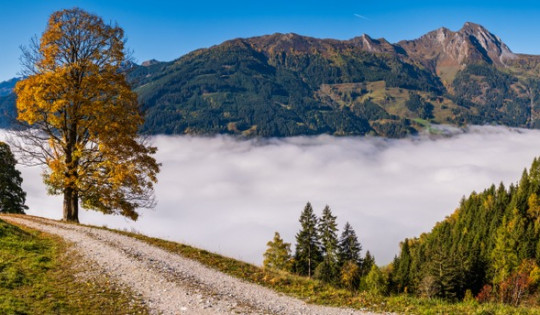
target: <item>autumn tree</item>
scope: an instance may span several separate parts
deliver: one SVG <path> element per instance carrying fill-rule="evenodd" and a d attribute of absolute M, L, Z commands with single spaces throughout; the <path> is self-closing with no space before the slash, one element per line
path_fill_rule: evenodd
<path fill-rule="evenodd" d="M 267 245 L 268 248 L 264 254 L 264 259 L 263 264 L 264 268 L 279 270 L 290 271 L 292 261 L 290 245 L 289 243 L 284 242 L 279 233 L 276 231 L 273 240 L 268 242 Z"/>
<path fill-rule="evenodd" d="M 17 163 L 10 149 L 9 145 L 3 142 L 0 142 L 0 213 L 19 213 L 23 214 L 25 209 L 27 209 L 25 202 L 26 194 L 21 187 L 22 181 L 21 174 L 15 167 L 16 163 Z"/>
<path fill-rule="evenodd" d="M 515 227 L 515 224 L 507 224 L 507 217 L 504 217 L 501 226 L 497 229 L 497 233 L 495 236 L 495 246 L 492 252 L 492 266 L 494 273 L 493 283 L 496 284 L 500 283 L 507 278 L 518 265 L 519 261 L 516 249 L 517 245 L 516 239 L 512 235 L 512 231 Z"/>
<path fill-rule="evenodd" d="M 367 289 L 371 292 L 375 294 L 385 294 L 386 292 L 387 283 L 382 272 L 381 271 L 376 265 L 372 265 L 370 270 L 366 277 L 366 283 Z"/>
<path fill-rule="evenodd" d="M 296 236 L 295 261 L 295 269 L 297 273 L 311 277 L 315 269 L 322 260 L 322 255 L 320 242 L 317 227 L 318 219 L 314 213 L 313 209 L 310 203 L 308 202 L 301 214 L 299 221 L 301 225 L 301 229 Z"/>
<path fill-rule="evenodd" d="M 160 167 L 152 156 L 156 149 L 145 144 L 136 134 L 143 121 L 136 95 L 131 89 L 122 70 L 127 61 L 124 45 L 124 32 L 119 26 L 106 24 L 101 18 L 77 8 L 55 12 L 50 17 L 46 29 L 39 41 L 34 40 L 28 48 L 24 49 L 22 58 L 26 78 L 16 84 L 18 120 L 31 126 L 24 131 L 18 146 L 26 161 L 44 164 L 48 167 L 44 174 L 44 180 L 51 194 L 64 194 L 63 219 L 67 221 L 78 221 L 79 201 L 84 208 L 100 211 L 106 214 L 121 214 L 134 220 L 138 218 L 137 208 L 154 207 L 153 188 Z"/>
<path fill-rule="evenodd" d="M 534 285 L 537 280 L 539 269 L 534 260 L 530 259 L 525 259 L 516 270 L 500 283 L 499 288 L 500 301 L 505 303 L 512 304 L 515 306 L 519 305 L 520 303 L 529 292 L 529 288 Z"/>
<path fill-rule="evenodd" d="M 340 281 L 343 286 L 350 290 L 354 290 L 358 288 L 360 283 L 360 267 L 354 262 L 349 260 L 341 267 L 340 274 Z"/>

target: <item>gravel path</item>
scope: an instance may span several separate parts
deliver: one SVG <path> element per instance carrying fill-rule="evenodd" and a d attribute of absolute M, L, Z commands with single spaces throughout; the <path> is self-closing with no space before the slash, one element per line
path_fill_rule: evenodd
<path fill-rule="evenodd" d="M 1 219 L 18 225 L 22 225 L 51 234 L 57 235 L 74 244 L 74 248 L 101 273 L 106 273 L 120 284 L 128 286 L 142 298 L 154 314 L 304 314 L 374 314 L 350 309 L 310 305 L 300 300 L 277 293 L 269 289 L 237 279 L 204 266 L 197 262 L 169 252 L 136 239 L 105 230 L 64 223 L 56 221 L 33 217 L 9 216 L 1 215 Z"/>

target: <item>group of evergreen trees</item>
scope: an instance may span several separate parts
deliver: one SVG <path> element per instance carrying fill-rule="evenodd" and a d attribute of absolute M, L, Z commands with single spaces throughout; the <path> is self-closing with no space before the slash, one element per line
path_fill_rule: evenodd
<path fill-rule="evenodd" d="M 320 218 L 315 215 L 312 205 L 308 202 L 301 214 L 299 221 L 302 229 L 296 234 L 296 243 L 294 257 L 291 253 L 290 244 L 283 241 L 277 231 L 273 240 L 267 243 L 268 248 L 264 255 L 264 268 L 293 272 L 299 275 L 316 278 L 326 283 L 337 285 L 353 290 L 364 288 L 382 292 L 386 290 L 386 286 L 381 284 L 382 273 L 375 264 L 374 257 L 367 251 L 365 257 L 361 257 L 362 247 L 352 226 L 347 222 L 340 237 L 338 237 L 337 217 L 333 215 L 329 206 L 325 207 Z"/>
<path fill-rule="evenodd" d="M 362 289 L 378 294 L 411 294 L 430 298 L 437 297 L 455 301 L 475 298 L 480 302 L 501 302 L 516 305 L 525 300 L 536 304 L 540 296 L 540 160 L 535 158 L 530 169 L 524 171 L 518 184 L 512 184 L 507 188 L 501 183 L 498 187 L 494 185 L 480 193 L 473 192 L 468 198 L 463 198 L 458 209 L 443 221 L 436 224 L 431 232 L 422 234 L 419 238 L 405 239 L 401 244 L 401 251 L 391 264 L 380 269 L 374 263 L 373 257 L 367 252 L 365 258 L 360 258 L 361 246 L 352 227 L 347 222 L 339 240 L 336 219 L 327 205 L 321 217 L 317 218 L 310 203 L 305 206 L 300 218 L 301 228 L 296 237 L 295 255 L 291 255 L 290 244 L 284 242 L 277 232 L 273 241 L 268 243 L 264 264 L 265 268 L 269 268 L 289 271 L 353 290 Z"/>
<path fill-rule="evenodd" d="M 391 265 L 391 272 L 388 276 L 390 290 L 394 292 L 408 292 L 430 297 L 436 296 L 454 300 L 474 295 L 480 301 L 498 301 L 517 305 L 527 297 L 537 292 L 540 281 L 540 205 L 540 160 L 535 159 L 529 171 L 525 170 L 518 184 L 511 184 L 508 189 L 501 183 L 498 187 L 494 185 L 480 193 L 473 192 L 468 198 L 462 199 L 460 206 L 452 215 L 436 225 L 430 233 L 423 234 L 418 238 L 404 240 L 401 244 L 401 252 Z"/>

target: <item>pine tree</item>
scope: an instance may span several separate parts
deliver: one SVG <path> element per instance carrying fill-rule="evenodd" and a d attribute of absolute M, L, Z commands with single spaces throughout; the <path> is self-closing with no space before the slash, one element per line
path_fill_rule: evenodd
<path fill-rule="evenodd" d="M 28 208 L 25 203 L 26 194 L 21 187 L 22 181 L 21 174 L 15 167 L 16 163 L 17 163 L 9 147 L 6 143 L 0 142 L 0 213 L 17 213 L 24 214 L 24 210 Z"/>
<path fill-rule="evenodd" d="M 298 274 L 303 275 L 312 276 L 315 269 L 322 260 L 321 246 L 317 230 L 317 226 L 318 220 L 313 211 L 312 205 L 308 202 L 305 207 L 300 217 L 299 221 L 301 224 L 301 229 L 296 236 L 295 263 L 295 269 Z"/>
<path fill-rule="evenodd" d="M 395 255 L 392 262 L 389 266 L 388 283 L 388 287 L 391 293 L 399 293 L 399 291 L 397 279 L 397 269 L 399 266 L 400 260 L 398 255 Z"/>
<path fill-rule="evenodd" d="M 401 253 L 398 262 L 399 262 L 397 266 L 395 266 L 395 276 L 394 280 L 397 282 L 398 288 L 398 292 L 403 292 L 407 290 L 410 285 L 410 280 L 409 276 L 411 260 L 412 260 L 409 248 L 408 239 L 405 239 L 402 244 Z"/>
<path fill-rule="evenodd" d="M 355 232 L 351 225 L 347 222 L 345 226 L 339 241 L 338 248 L 338 265 L 342 266 L 348 261 L 352 261 L 360 266 L 362 262 L 360 254 L 362 248 L 359 242 Z"/>
<path fill-rule="evenodd" d="M 459 267 L 458 260 L 447 252 L 445 250 L 440 243 L 429 255 L 430 259 L 427 266 L 427 277 L 430 277 L 433 281 L 432 287 L 433 289 L 433 295 L 448 299 L 462 298 L 465 293 L 463 289 L 464 282 L 463 279 L 464 273 Z"/>
<path fill-rule="evenodd" d="M 321 242 L 321 248 L 324 256 L 326 260 L 333 263 L 337 263 L 338 240 L 337 235 L 337 225 L 336 221 L 337 217 L 332 215 L 331 208 L 327 205 L 324 209 L 321 217 L 319 221 L 318 228 L 319 237 Z"/>
<path fill-rule="evenodd" d="M 364 276 L 368 274 L 372 267 L 375 263 L 375 259 L 371 254 L 369 251 L 367 251 L 365 257 L 362 262 L 361 271 L 361 275 Z"/>
<path fill-rule="evenodd" d="M 264 254 L 264 259 L 263 264 L 264 268 L 279 270 L 290 271 L 292 258 L 291 256 L 290 243 L 284 242 L 279 233 L 276 231 L 273 240 L 267 243 L 268 248 Z"/>
<path fill-rule="evenodd" d="M 331 208 L 327 205 L 324 209 L 321 219 L 319 221 L 318 228 L 319 238 L 321 242 L 321 248 L 323 256 L 323 262 L 317 267 L 315 275 L 319 279 L 325 282 L 336 282 L 338 279 L 338 259 L 337 255 L 338 249 L 337 228 L 336 217 L 332 215 Z"/>

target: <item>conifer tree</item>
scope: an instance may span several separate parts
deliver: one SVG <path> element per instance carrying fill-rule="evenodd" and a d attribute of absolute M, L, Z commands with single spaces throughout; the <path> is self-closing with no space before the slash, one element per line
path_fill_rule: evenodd
<path fill-rule="evenodd" d="M 463 284 L 463 272 L 460 270 L 458 262 L 456 258 L 445 251 L 445 250 L 439 243 L 434 251 L 429 254 L 430 259 L 428 263 L 428 275 L 433 281 L 433 295 L 444 298 L 449 299 L 461 298 L 465 292 L 462 290 Z"/>
<path fill-rule="evenodd" d="M 408 239 L 405 239 L 402 244 L 401 253 L 398 262 L 399 262 L 397 266 L 395 266 L 395 275 L 394 279 L 398 286 L 398 292 L 402 292 L 409 289 L 408 288 L 410 285 L 409 279 L 410 280 L 409 276 L 411 261 L 412 260 L 409 248 L 409 243 Z"/>
<path fill-rule="evenodd" d="M 375 263 L 375 259 L 368 250 L 366 253 L 365 257 L 362 262 L 361 271 L 361 275 L 364 276 L 368 274 L 372 267 Z"/>
<path fill-rule="evenodd" d="M 338 247 L 336 216 L 333 216 L 330 207 L 326 205 L 318 224 L 318 231 L 321 244 L 321 248 L 323 256 L 323 262 L 316 268 L 316 278 L 328 283 L 338 281 L 338 265 L 337 267 L 338 259 L 337 255 Z"/>
<path fill-rule="evenodd" d="M 337 263 L 338 242 L 337 233 L 338 230 L 336 221 L 337 217 L 332 215 L 330 207 L 327 204 L 324 209 L 321 217 L 318 224 L 318 231 L 321 243 L 321 247 L 325 260 L 332 263 Z"/>
<path fill-rule="evenodd" d="M 25 203 L 26 194 L 21 187 L 22 181 L 21 174 L 15 167 L 16 163 L 17 163 L 9 147 L 6 143 L 0 142 L 0 213 L 17 213 L 24 214 L 24 210 L 28 208 Z"/>
<path fill-rule="evenodd" d="M 341 235 L 338 246 L 338 262 L 341 267 L 348 261 L 352 261 L 360 266 L 362 262 L 360 254 L 362 248 L 359 242 L 355 232 L 351 225 L 347 222 Z"/>
<path fill-rule="evenodd" d="M 321 248 L 323 256 L 323 260 L 315 270 L 315 277 L 320 280 L 329 283 L 337 282 L 339 277 L 338 270 L 338 259 L 337 255 L 338 249 L 337 228 L 336 217 L 332 215 L 332 211 L 328 205 L 325 206 L 321 218 L 317 227 L 321 244 Z"/>
<path fill-rule="evenodd" d="M 397 269 L 399 266 L 400 260 L 398 255 L 395 255 L 392 262 L 389 266 L 389 272 L 387 281 L 388 283 L 388 287 L 391 293 L 398 293 L 399 289 L 398 290 L 397 275 Z"/>
<path fill-rule="evenodd" d="M 299 221 L 301 225 L 301 230 L 297 233 L 296 237 L 295 262 L 295 269 L 298 274 L 310 277 L 313 275 L 315 269 L 322 260 L 321 246 L 317 230 L 317 226 L 318 220 L 313 210 L 312 206 L 308 201 L 301 215 Z"/>
<path fill-rule="evenodd" d="M 263 264 L 264 268 L 279 270 L 290 271 L 291 267 L 291 256 L 290 243 L 284 242 L 279 233 L 276 231 L 273 240 L 267 243 L 268 248 L 264 254 L 264 259 Z"/>

